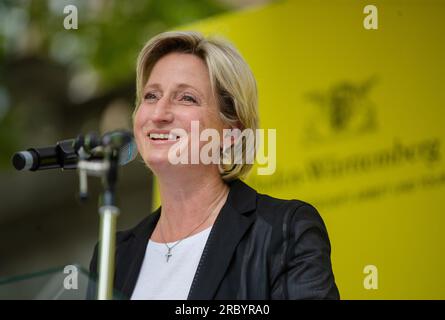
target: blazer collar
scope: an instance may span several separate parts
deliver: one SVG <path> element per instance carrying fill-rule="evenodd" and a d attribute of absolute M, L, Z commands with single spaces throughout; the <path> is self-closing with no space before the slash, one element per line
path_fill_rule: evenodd
<path fill-rule="evenodd" d="M 240 180 L 236 180 L 229 183 L 230 191 L 227 199 L 211 230 L 209 237 L 205 246 L 192 283 L 188 298 L 193 300 L 198 299 L 213 299 L 228 266 L 236 247 L 244 234 L 253 222 L 255 217 L 252 213 L 256 208 L 256 201 L 257 195 L 256 191 Z M 149 238 L 154 230 L 160 216 L 161 206 L 156 211 L 144 220 L 137 227 L 133 229 L 133 234 L 136 239 L 135 246 L 132 252 L 132 262 L 125 271 L 126 277 L 122 289 L 123 294 L 130 297 L 134 289 L 141 268 Z"/>
<path fill-rule="evenodd" d="M 155 228 L 160 216 L 161 208 L 159 207 L 156 211 L 151 214 L 132 230 L 132 240 L 126 249 L 124 255 L 116 258 L 116 279 L 117 291 L 125 298 L 130 298 L 135 287 L 141 269 L 149 239 Z M 122 277 L 122 279 L 118 279 L 118 277 Z"/>
<path fill-rule="evenodd" d="M 239 180 L 230 183 L 230 191 L 226 202 L 216 220 L 213 226 L 206 244 L 194 277 L 188 297 L 189 300 L 207 300 L 214 299 L 215 295 L 227 269 L 238 244 L 247 230 L 254 221 L 255 215 L 251 214 L 256 208 L 256 191 Z"/>

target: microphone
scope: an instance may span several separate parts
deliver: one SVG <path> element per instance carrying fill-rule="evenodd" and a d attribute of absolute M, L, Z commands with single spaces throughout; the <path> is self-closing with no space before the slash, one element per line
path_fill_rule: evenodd
<path fill-rule="evenodd" d="M 104 156 L 104 147 L 110 147 L 116 149 L 119 154 L 119 165 L 123 166 L 135 159 L 137 155 L 137 148 L 131 133 L 124 130 L 119 130 L 107 133 L 101 138 L 97 137 L 95 134 L 81 135 L 74 139 L 62 140 L 51 146 L 35 148 L 31 148 L 26 150 L 15 153 L 12 158 L 12 163 L 16 170 L 23 171 L 27 170 L 32 171 L 52 169 L 56 168 L 69 169 L 76 169 L 79 158 L 82 159 L 102 159 Z"/>

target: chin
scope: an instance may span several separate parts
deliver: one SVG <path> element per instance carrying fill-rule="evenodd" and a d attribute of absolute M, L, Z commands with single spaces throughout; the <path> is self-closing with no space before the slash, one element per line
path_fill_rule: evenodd
<path fill-rule="evenodd" d="M 151 155 L 144 158 L 144 161 L 147 165 L 152 171 L 156 171 L 156 169 L 159 169 L 172 166 L 169 161 L 167 155 L 157 154 L 159 155 Z"/>

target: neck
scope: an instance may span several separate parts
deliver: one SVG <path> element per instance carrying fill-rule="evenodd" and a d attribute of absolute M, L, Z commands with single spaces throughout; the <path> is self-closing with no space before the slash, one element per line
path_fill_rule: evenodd
<path fill-rule="evenodd" d="M 226 183 L 222 180 L 217 169 L 215 170 L 202 170 L 195 174 L 190 169 L 187 174 L 163 175 L 157 175 L 161 199 L 162 210 L 159 224 L 161 224 L 167 241 L 172 241 L 184 237 L 198 226 L 195 233 L 203 230 L 212 225 L 225 202 L 228 194 L 229 188 Z"/>

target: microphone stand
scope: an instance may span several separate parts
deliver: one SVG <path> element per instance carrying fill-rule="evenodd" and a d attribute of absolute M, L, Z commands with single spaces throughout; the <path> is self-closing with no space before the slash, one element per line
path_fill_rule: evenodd
<path fill-rule="evenodd" d="M 118 149 L 109 146 L 104 148 L 105 156 L 102 161 L 89 161 L 80 158 L 78 165 L 81 198 L 85 198 L 87 193 L 87 175 L 97 176 L 102 178 L 103 192 L 99 200 L 100 205 L 99 208 L 100 223 L 99 236 L 99 251 L 97 300 L 109 300 L 113 299 L 113 290 L 115 259 L 116 225 L 117 218 L 120 212 L 119 208 L 115 205 L 115 187 L 117 180 L 119 154 Z"/>

